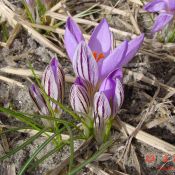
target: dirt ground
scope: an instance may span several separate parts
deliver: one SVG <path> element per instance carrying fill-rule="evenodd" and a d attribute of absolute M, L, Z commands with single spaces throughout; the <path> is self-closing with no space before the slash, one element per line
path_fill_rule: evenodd
<path fill-rule="evenodd" d="M 150 25 L 152 24 L 145 13 L 138 14 L 138 23 L 142 32 L 146 32 L 146 38 L 151 40 L 150 43 L 147 42 L 143 45 L 143 49 L 125 69 L 124 82 L 125 98 L 124 103 L 118 115 L 121 120 L 135 127 L 144 119 L 144 123 L 142 126 L 142 130 L 175 146 L 175 96 L 163 86 L 161 84 L 175 88 L 175 62 L 170 59 L 165 59 L 165 54 L 171 56 L 175 61 L 175 46 L 170 49 L 163 49 L 161 45 L 157 45 L 155 40 L 150 39 L 152 37 L 149 32 Z M 28 77 L 9 74 L 2 72 L 1 68 L 8 67 L 29 69 L 30 62 L 35 69 L 42 72 L 52 57 L 56 55 L 55 52 L 41 45 L 30 36 L 26 30 L 22 29 L 13 42 L 10 48 L 4 47 L 0 48 L 0 75 L 4 76 L 16 81 L 20 82 L 20 85 L 0 80 L 0 104 L 5 107 L 13 106 L 13 109 L 29 113 L 38 113 L 37 109 L 30 97 L 28 92 L 28 88 L 34 79 Z M 112 136 L 118 138 L 115 143 L 104 155 L 92 164 L 112 175 L 124 174 L 135 175 L 139 174 L 146 175 L 171 175 L 175 174 L 175 158 L 168 155 L 169 162 L 164 167 L 164 169 L 159 170 L 163 164 L 167 154 L 133 138 L 130 151 L 126 155 L 124 162 L 125 168 L 118 161 L 121 156 L 122 151 L 126 141 L 124 136 L 120 131 L 112 130 Z M 20 169 L 25 162 L 31 155 L 36 148 L 45 140 L 41 137 L 28 146 L 0 164 L 0 175 L 6 175 L 7 167 L 15 166 L 16 172 Z M 36 170 L 25 172 L 26 175 L 44 175 L 48 170 L 53 168 L 69 156 L 69 148 L 67 147 L 59 153 L 54 154 L 42 163 Z M 0 139 L 0 155 L 4 155 L 6 151 L 15 147 L 23 143 L 29 138 L 29 134 L 16 132 L 4 135 L 7 139 L 9 148 L 4 149 L 2 141 Z M 99 14 L 95 14 L 88 18 L 92 19 L 106 17 L 111 27 L 128 32 L 134 31 L 127 29 L 125 25 L 119 20 L 119 16 L 111 13 L 106 13 L 100 12 Z M 23 126 L 23 124 L 16 119 L 0 113 L 0 124 L 12 126 Z M 59 60 L 67 74 L 74 75 L 72 71 L 71 65 L 69 60 L 58 56 Z M 116 8 L 126 9 L 128 5 L 126 1 L 113 1 L 107 2 L 101 1 L 109 6 L 116 5 Z M 79 13 L 88 7 L 83 5 L 79 9 L 77 3 L 72 9 L 73 0 L 68 4 L 71 14 Z M 161 83 L 156 86 L 149 83 L 149 81 L 138 80 L 139 73 L 134 76 L 133 72 L 140 73 L 146 77 Z M 38 158 L 48 151 L 52 149 L 54 145 L 50 144 L 39 154 Z M 81 175 L 87 174 L 89 175 L 94 174 L 86 167 Z M 68 94 L 71 84 L 66 82 L 66 95 Z M 87 27 L 87 30 L 84 25 L 80 26 L 87 32 L 90 32 L 92 28 Z M 120 40 L 125 39 L 119 35 L 114 34 L 115 39 Z M 143 50 L 151 50 L 153 54 L 152 56 Z M 91 6 L 97 1 L 91 1 L 87 6 Z M 75 146 L 77 149 L 81 142 L 76 142 Z M 65 103 L 68 103 L 68 96 L 65 96 Z M 66 115 L 62 116 L 69 120 L 71 118 Z M 93 150 L 89 149 L 88 153 L 92 154 Z M 84 153 L 83 158 L 88 154 Z M 126 18 L 120 18 L 124 21 Z M 128 73 L 129 70 L 133 73 Z M 61 27 L 64 29 L 64 25 Z"/>

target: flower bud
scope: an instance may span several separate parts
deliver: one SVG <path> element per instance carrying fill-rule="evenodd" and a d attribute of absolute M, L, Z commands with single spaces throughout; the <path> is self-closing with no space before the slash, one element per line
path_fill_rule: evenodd
<path fill-rule="evenodd" d="M 64 94 L 64 86 L 65 80 L 64 73 L 61 66 L 59 64 L 58 60 L 55 58 L 53 58 L 50 63 L 46 68 L 43 75 L 42 80 L 42 84 L 47 95 L 52 98 L 58 101 L 63 102 Z M 50 104 L 53 110 L 60 110 L 58 106 L 50 100 Z"/>

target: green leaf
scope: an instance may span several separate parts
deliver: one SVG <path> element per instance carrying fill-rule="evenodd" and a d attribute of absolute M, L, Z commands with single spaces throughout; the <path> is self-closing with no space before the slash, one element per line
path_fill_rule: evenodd
<path fill-rule="evenodd" d="M 4 160 L 4 159 L 8 158 L 13 155 L 19 151 L 24 148 L 35 140 L 44 133 L 47 129 L 46 128 L 40 131 L 25 142 L 19 146 L 9 152 L 5 155 L 1 157 L 0 156 L 0 161 Z"/>
<path fill-rule="evenodd" d="M 25 0 L 22 0 L 22 2 L 26 10 L 27 15 L 32 23 L 35 23 L 35 20 L 34 20 L 29 8 L 28 5 Z"/>
<path fill-rule="evenodd" d="M 43 127 L 41 126 L 35 122 L 30 118 L 26 116 L 19 112 L 11 110 L 12 109 L 5 108 L 0 106 L 0 112 L 2 112 L 10 115 L 11 116 L 15 117 L 16 118 L 26 124 L 37 130 L 41 130 L 39 129 Z"/>
<path fill-rule="evenodd" d="M 57 147 L 56 147 L 50 151 L 41 158 L 33 163 L 31 167 L 30 166 L 30 170 L 33 170 L 34 169 L 45 160 L 51 156 L 53 154 L 61 150 L 66 144 L 67 143 L 62 143 L 64 144 L 61 144 Z"/>
<path fill-rule="evenodd" d="M 9 127 L 6 129 L 4 126 L 3 129 L 2 133 L 1 132 L 0 135 L 1 137 L 1 134 L 5 134 L 12 132 L 15 132 L 20 130 L 29 129 L 34 129 L 30 127 L 10 127 L 9 129 Z M 6 130 L 4 130 L 5 128 Z"/>
<path fill-rule="evenodd" d="M 46 11 L 46 9 L 44 5 L 41 0 L 36 0 L 37 5 L 38 9 L 39 16 L 40 16 L 41 18 L 42 14 L 43 16 Z"/>
<path fill-rule="evenodd" d="M 70 172 L 69 173 L 68 175 L 75 175 L 80 171 L 87 165 L 95 160 L 112 144 L 112 141 L 109 141 L 107 142 L 100 147 L 99 149 L 93 156 L 86 160 Z"/>
<path fill-rule="evenodd" d="M 41 152 L 43 148 L 44 150 L 44 147 L 48 145 L 54 138 L 56 135 L 57 134 L 54 134 L 38 147 L 30 157 L 23 166 L 19 172 L 18 175 L 23 175 L 27 169 L 28 167 L 34 159 L 40 152 L 40 150 Z"/>
<path fill-rule="evenodd" d="M 2 26 L 2 30 L 3 40 L 2 38 L 3 42 L 6 42 L 8 40 L 9 36 L 8 30 L 6 24 L 7 23 L 5 23 L 0 26 Z"/>

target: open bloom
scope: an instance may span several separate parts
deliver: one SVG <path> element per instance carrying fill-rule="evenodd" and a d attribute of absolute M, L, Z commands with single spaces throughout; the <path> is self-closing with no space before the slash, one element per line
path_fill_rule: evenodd
<path fill-rule="evenodd" d="M 124 41 L 123 43 L 113 50 L 111 44 L 112 44 L 111 37 L 112 36 L 107 22 L 104 18 L 100 23 L 94 30 L 88 44 L 87 45 L 82 34 L 76 23 L 70 18 L 68 18 L 66 26 L 65 39 L 65 43 L 66 49 L 70 59 L 72 62 L 74 71 L 77 77 L 77 78 L 71 89 L 70 96 L 70 102 L 72 107 L 74 111 L 84 116 L 90 116 L 94 122 L 95 134 L 99 142 L 103 142 L 106 132 L 106 124 L 109 120 L 111 116 L 115 116 L 117 112 L 122 104 L 124 96 L 122 82 L 122 66 L 127 64 L 135 55 L 140 47 L 144 39 L 144 35 L 143 34 L 130 41 Z"/>
<path fill-rule="evenodd" d="M 74 111 L 86 118 L 88 115 L 94 122 L 94 130 L 97 140 L 99 143 L 103 142 L 105 136 L 106 126 L 107 121 L 109 120 L 111 116 L 115 116 L 123 102 L 124 96 L 123 87 L 121 81 L 122 76 L 120 68 L 115 69 L 106 76 L 103 81 L 99 81 L 100 79 L 98 72 L 98 67 L 93 55 L 85 42 L 81 41 L 77 47 L 75 54 L 75 60 L 80 60 L 73 63 L 73 67 L 76 74 L 77 74 L 77 78 L 75 82 L 71 88 L 70 95 L 70 102 L 72 107 Z"/>
<path fill-rule="evenodd" d="M 63 101 L 64 93 L 64 74 L 62 68 L 59 63 L 57 58 L 53 58 L 50 63 L 46 68 L 43 74 L 42 79 L 42 84 L 47 95 L 52 98 L 56 100 L 61 102 Z M 39 110 L 40 114 L 45 115 L 49 115 L 49 109 L 39 89 L 36 85 L 32 84 L 32 85 L 29 89 L 30 94 L 32 98 L 37 106 Z M 50 100 L 49 101 L 50 104 L 49 104 L 53 111 L 58 112 L 60 112 L 61 111 L 58 105 L 57 105 Z M 44 120 L 44 123 L 46 123 L 46 120 Z"/>
<path fill-rule="evenodd" d="M 90 70 L 91 74 L 95 74 L 91 80 L 89 81 L 93 84 L 97 84 L 98 80 L 102 80 L 110 73 L 117 68 L 121 68 L 122 66 L 127 64 L 135 55 L 140 47 L 144 39 L 144 35 L 143 34 L 128 42 L 129 41 L 124 41 L 123 43 L 113 50 L 112 49 L 112 34 L 109 29 L 109 25 L 105 19 L 103 19 L 100 23 L 94 30 L 88 43 L 88 47 L 86 47 L 87 53 L 91 54 L 88 56 L 93 58 L 94 59 L 90 59 L 90 62 L 86 62 L 89 60 L 81 60 L 83 61 L 77 68 L 76 73 L 82 63 L 85 69 L 86 64 L 87 65 L 92 67 L 93 65 L 94 67 L 95 68 Z M 85 40 L 77 24 L 70 18 L 68 18 L 66 25 L 65 35 L 64 37 L 66 50 L 71 61 L 72 61 L 74 67 L 74 69 L 77 64 L 81 62 L 76 55 L 80 53 L 76 52 L 75 51 L 79 43 Z M 86 73 L 84 79 L 89 80 L 87 75 Z M 81 52 L 80 48 L 77 50 Z M 81 48 L 80 44 L 79 47 Z"/>
<path fill-rule="evenodd" d="M 147 3 L 144 7 L 145 10 L 149 12 L 159 12 L 159 15 L 158 15 L 152 28 L 152 31 L 153 33 L 157 32 L 161 30 L 174 19 L 175 15 L 175 1 L 173 0 L 152 0 L 151 2 Z"/>

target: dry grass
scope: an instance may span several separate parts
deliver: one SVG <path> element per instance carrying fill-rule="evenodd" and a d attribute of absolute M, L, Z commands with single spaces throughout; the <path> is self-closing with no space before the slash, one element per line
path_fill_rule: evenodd
<path fill-rule="evenodd" d="M 54 34 L 58 35 L 61 43 L 62 43 L 62 37 L 64 34 L 64 27 L 53 28 L 53 22 L 58 21 L 64 24 L 70 12 L 65 1 L 61 1 L 45 13 L 45 16 L 50 17 L 52 22 L 49 26 L 31 23 L 22 17 L 21 13 L 22 9 L 16 9 L 16 7 L 6 0 L 0 0 L 0 16 L 2 16 L 4 20 L 7 20 L 13 29 L 12 33 L 6 43 L 0 41 L 0 46 L 5 47 L 10 47 L 14 40 L 23 27 L 32 38 L 42 45 L 48 48 L 58 54 L 61 59 L 66 57 L 65 51 L 63 49 L 62 44 L 55 45 L 55 43 L 40 33 L 38 29 L 42 29 L 44 31 L 49 31 L 53 33 L 49 36 L 52 40 Z M 175 146 L 141 130 L 144 127 L 150 129 L 170 120 L 166 117 L 153 118 L 148 123 L 147 121 L 152 114 L 156 113 L 155 107 L 153 110 L 153 101 L 158 107 L 159 103 L 155 100 L 159 99 L 158 94 L 150 98 L 150 108 L 148 108 L 149 112 L 145 114 L 145 116 L 140 115 L 141 119 L 136 127 L 133 126 L 124 122 L 116 123 L 113 124 L 114 129 L 123 131 L 126 137 L 126 142 L 125 153 L 132 150 L 128 149 L 132 146 L 132 139 L 134 138 L 150 146 L 170 155 L 175 155 Z M 118 36 L 114 43 L 117 45 L 125 38 L 133 38 L 142 33 L 138 19 L 141 12 L 142 2 L 139 0 L 128 0 L 128 4 L 125 9 L 113 7 L 107 4 L 98 3 L 94 6 L 102 10 L 102 14 L 108 14 L 108 16 L 119 16 L 120 21 L 128 30 L 124 31 L 115 27 L 110 28 L 112 32 Z M 154 58 L 160 60 L 174 64 L 175 60 L 175 54 L 171 51 L 175 48 L 175 44 L 164 44 L 152 39 L 145 38 L 144 44 L 139 54 L 142 56 Z M 140 72 L 135 72 L 134 70 L 126 68 L 125 71 L 126 76 L 133 77 L 128 81 L 124 83 L 131 83 L 136 84 L 136 82 L 141 84 L 144 83 L 151 87 L 153 86 L 164 91 L 165 94 L 162 101 L 166 99 L 170 99 L 175 93 L 175 88 L 171 84 L 167 84 L 160 81 L 155 77 L 154 78 L 145 73 L 144 71 Z M 10 84 L 14 84 L 22 88 L 24 85 L 20 82 L 8 77 L 8 75 L 14 75 L 28 79 L 32 77 L 32 72 L 28 69 L 24 69 L 9 67 L 2 67 L 0 72 L 4 74 L 0 76 L 0 80 Z M 83 18 L 77 11 L 77 15 L 74 11 L 73 19 L 84 27 L 84 35 L 87 40 L 91 36 L 86 32 L 86 28 L 88 29 L 94 26 L 97 26 L 100 19 L 96 19 L 90 14 Z M 99 166 L 90 164 L 86 167 L 93 173 L 100 175 L 109 175 Z M 63 169 L 67 165 L 68 161 L 66 160 L 48 173 L 54 175 L 58 174 L 58 168 Z M 66 74 L 66 82 L 72 83 L 75 79 L 73 76 Z M 42 72 L 36 70 L 36 74 L 41 76 Z M 115 173 L 120 174 L 125 174 L 125 173 L 115 170 Z M 86 2 L 83 1 L 85 10 L 89 8 L 88 5 L 86 9 Z M 80 147 L 78 151 L 82 151 L 85 148 Z M 78 158 L 77 161 L 82 163 L 82 159 Z M 77 5 L 73 11 L 79 10 Z M 25 133 L 29 131 L 21 131 Z M 13 165 L 10 169 L 14 169 Z M 134 159 L 137 160 L 137 155 Z M 66 138 L 69 136 L 62 136 Z"/>

